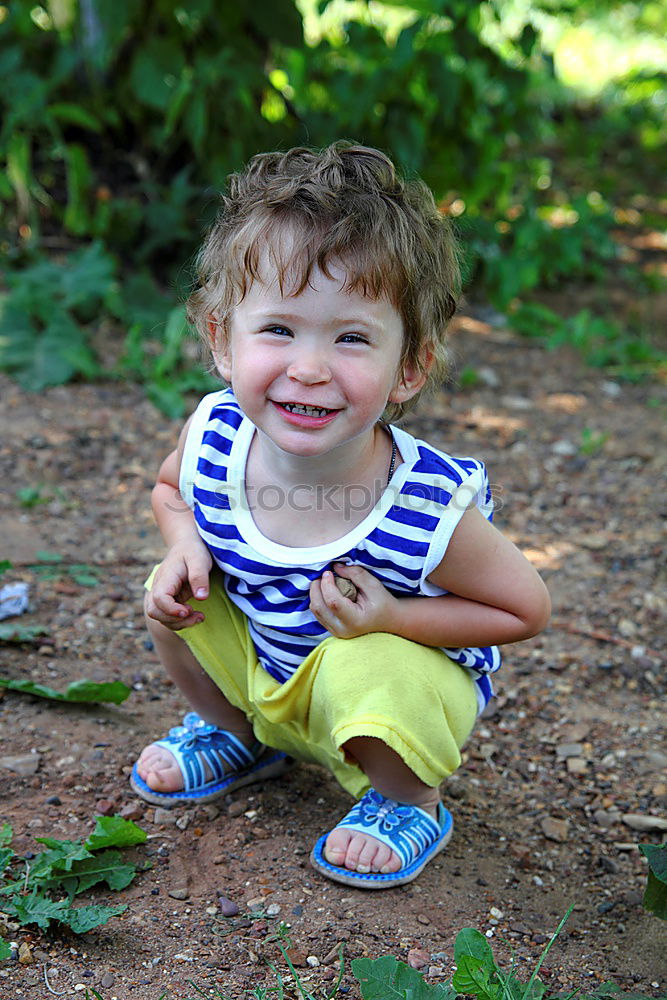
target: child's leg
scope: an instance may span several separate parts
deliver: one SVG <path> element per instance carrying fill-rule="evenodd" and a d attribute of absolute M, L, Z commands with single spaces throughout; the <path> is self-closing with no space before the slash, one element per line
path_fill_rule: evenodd
<path fill-rule="evenodd" d="M 220 689 L 203 669 L 180 635 L 147 617 L 146 622 L 158 656 L 167 673 L 194 711 L 206 721 L 234 734 L 248 747 L 252 745 L 254 738 L 252 727 L 244 713 L 229 702 Z M 144 749 L 137 762 L 137 770 L 140 776 L 153 791 L 174 792 L 183 788 L 183 775 L 172 754 L 164 747 L 151 744 Z"/>
<path fill-rule="evenodd" d="M 404 762 L 399 755 L 380 739 L 360 736 L 349 740 L 343 746 L 347 756 L 357 762 L 376 791 L 388 798 L 404 804 L 418 806 L 436 818 L 440 795 L 438 787 L 432 787 L 423 782 Z M 399 870 L 401 862 L 398 856 L 386 845 L 366 834 L 353 832 L 343 827 L 337 827 L 329 834 L 324 851 L 325 858 L 334 865 L 362 873 L 372 872 L 391 873 Z"/>
<path fill-rule="evenodd" d="M 477 714 L 477 700 L 474 682 L 468 674 L 441 651 L 388 634 L 378 633 L 347 640 L 327 639 L 304 662 L 294 676 L 283 685 L 270 687 L 262 680 L 254 686 L 255 731 L 264 742 L 284 747 L 278 740 L 286 725 L 293 726 L 310 757 L 328 766 L 345 788 L 359 797 L 372 785 L 381 795 L 403 805 L 418 806 L 433 818 L 440 815 L 438 785 L 460 765 L 460 750 L 472 730 Z M 323 853 L 326 863 L 361 873 L 372 871 L 395 872 L 403 863 L 396 854 L 366 832 L 359 836 L 343 825 L 330 833 Z"/>

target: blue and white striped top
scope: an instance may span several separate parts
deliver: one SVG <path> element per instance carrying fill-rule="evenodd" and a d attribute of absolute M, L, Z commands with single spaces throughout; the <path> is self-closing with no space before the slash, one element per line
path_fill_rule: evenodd
<path fill-rule="evenodd" d="M 334 561 L 359 565 L 370 571 L 395 595 L 434 596 L 446 593 L 426 579 L 440 563 L 459 519 L 472 503 L 490 520 L 494 506 L 484 464 L 470 458 L 452 458 L 395 426 L 391 428 L 402 460 L 372 511 L 341 538 L 313 547 L 288 547 L 265 537 L 255 524 L 245 490 L 246 461 L 255 429 L 240 409 L 230 388 L 204 396 L 191 421 L 181 465 L 180 491 L 184 501 L 193 509 L 198 529 L 218 566 L 223 570 L 228 597 L 246 615 L 260 664 L 280 683 L 288 679 L 311 650 L 329 634 L 309 610 L 309 587 Z M 498 647 L 446 649 L 447 655 L 468 670 L 476 681 L 480 711 L 493 694 L 489 675 L 501 666 Z"/>

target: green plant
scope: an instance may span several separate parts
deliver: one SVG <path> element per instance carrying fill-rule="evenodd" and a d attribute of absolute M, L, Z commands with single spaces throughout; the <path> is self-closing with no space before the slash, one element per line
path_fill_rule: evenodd
<path fill-rule="evenodd" d="M 61 554 L 39 550 L 36 554 L 38 562 L 27 564 L 26 567 L 42 580 L 57 580 L 68 577 L 81 586 L 96 586 L 99 582 L 99 571 L 97 567 L 82 563 L 67 563 Z"/>
<path fill-rule="evenodd" d="M 648 860 L 648 879 L 643 900 L 644 907 L 662 919 L 667 921 L 667 842 L 660 845 L 640 844 L 639 849 Z"/>
<path fill-rule="evenodd" d="M 539 970 L 573 910 L 571 905 L 544 949 L 527 983 L 517 979 L 513 962 L 509 972 L 503 971 L 496 963 L 491 946 L 485 936 L 474 928 L 464 928 L 456 937 L 454 956 L 457 968 L 452 980 L 441 984 L 428 984 L 420 973 L 392 956 L 386 956 L 376 959 L 356 959 L 351 962 L 352 971 L 361 984 L 362 1000 L 453 1000 L 461 994 L 483 1000 L 557 1000 L 558 995 L 548 994 L 546 987 L 538 977 Z M 583 993 L 576 990 L 568 995 L 567 1000 L 571 1000 L 576 995 L 581 1000 L 640 1000 L 641 994 L 623 993 L 614 983 L 605 983 L 591 992 Z"/>
<path fill-rule="evenodd" d="M 581 442 L 579 448 L 580 455 L 592 455 L 602 450 L 606 442 L 609 438 L 609 434 L 605 432 L 598 433 L 587 427 L 584 427 L 581 432 Z"/>
<path fill-rule="evenodd" d="M 107 703 L 120 704 L 128 698 L 132 690 L 121 681 L 106 682 L 96 682 L 83 679 L 70 683 L 64 691 L 60 692 L 50 687 L 24 679 L 13 679 L 0 677 L 0 689 L 8 689 L 35 696 L 57 701 L 71 703 Z M 0 631 L 0 641 L 2 636 Z"/>
<path fill-rule="evenodd" d="M 136 866 L 122 862 L 119 852 L 110 848 L 127 847 L 146 841 L 146 833 L 135 824 L 118 816 L 108 817 L 97 816 L 95 829 L 85 841 L 58 840 L 53 838 L 35 838 L 47 848 L 29 860 L 16 855 L 9 845 L 12 839 L 12 829 L 6 822 L 0 830 L 0 909 L 21 926 L 34 924 L 45 930 L 53 923 L 65 926 L 75 933 L 82 934 L 126 910 L 126 905 L 109 906 L 98 904 L 74 906 L 74 900 L 80 894 L 101 883 L 116 891 L 125 888 L 135 878 Z"/>

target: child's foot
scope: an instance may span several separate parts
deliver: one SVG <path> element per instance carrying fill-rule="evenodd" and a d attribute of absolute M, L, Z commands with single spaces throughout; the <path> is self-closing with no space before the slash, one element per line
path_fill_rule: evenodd
<path fill-rule="evenodd" d="M 359 832 L 338 825 L 328 836 L 323 852 L 325 857 L 332 865 L 362 874 L 374 873 L 387 874 L 398 872 L 402 865 L 401 858 L 388 846 L 367 833 Z M 425 804 L 420 807 L 437 821 L 439 799 L 433 804 Z"/>
<path fill-rule="evenodd" d="M 362 888 L 388 888 L 410 882 L 420 873 L 428 862 L 443 849 L 451 836 L 452 817 L 437 799 L 437 790 L 433 790 L 436 802 L 428 801 L 419 805 L 404 805 L 390 799 L 371 789 L 350 811 L 329 835 L 321 837 L 311 853 L 311 863 L 322 874 L 336 881 Z"/>
<path fill-rule="evenodd" d="M 282 773 L 290 763 L 284 753 L 270 749 L 256 741 L 252 732 L 237 734 L 207 724 L 193 712 L 185 717 L 183 725 L 173 728 L 167 737 L 146 747 L 134 766 L 130 782 L 135 791 L 147 801 L 167 806 L 181 803 L 210 801 L 239 787 Z"/>

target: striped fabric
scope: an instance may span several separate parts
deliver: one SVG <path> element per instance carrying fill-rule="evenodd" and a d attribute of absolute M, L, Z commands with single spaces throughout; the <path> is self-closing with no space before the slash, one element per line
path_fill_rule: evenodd
<path fill-rule="evenodd" d="M 484 464 L 469 458 L 452 458 L 396 427 L 391 427 L 402 461 L 372 512 L 340 539 L 314 547 L 287 547 L 264 537 L 256 526 L 244 487 L 246 459 L 255 428 L 240 410 L 230 388 L 206 396 L 199 405 L 191 423 L 181 465 L 180 490 L 182 498 L 193 511 L 199 532 L 225 576 L 225 588 L 232 602 L 246 615 L 259 661 L 271 676 L 282 683 L 291 676 L 307 654 L 329 634 L 309 611 L 309 585 L 336 561 L 361 565 L 375 575 L 393 594 L 435 596 L 445 593 L 426 579 L 442 560 L 451 536 L 465 510 L 474 503 L 490 521 L 494 509 Z M 493 694 L 489 675 L 501 666 L 497 647 L 446 649 L 446 653 L 470 672 L 476 683 L 480 711 Z M 286 501 L 272 487 L 260 501 L 270 507 Z"/>

